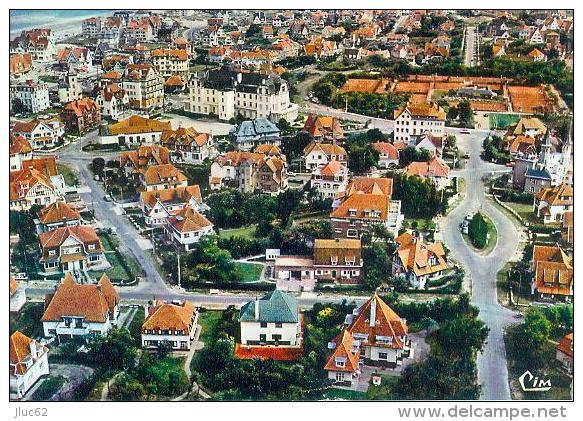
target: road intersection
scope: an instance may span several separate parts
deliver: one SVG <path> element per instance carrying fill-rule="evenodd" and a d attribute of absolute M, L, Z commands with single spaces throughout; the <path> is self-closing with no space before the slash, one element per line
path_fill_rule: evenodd
<path fill-rule="evenodd" d="M 451 256 L 463 265 L 471 279 L 472 301 L 480 310 L 480 317 L 491 330 L 484 350 L 478 357 L 479 382 L 482 386 L 482 400 L 506 400 L 510 397 L 503 333 L 503 329 L 515 321 L 513 313 L 498 303 L 496 289 L 496 274 L 507 261 L 518 258 L 517 253 L 521 234 L 507 216 L 487 200 L 482 180 L 483 176 L 492 172 L 502 171 L 506 168 L 481 161 L 482 140 L 490 131 L 472 129 L 469 134 L 462 134 L 459 129 L 448 128 L 449 132 L 456 134 L 460 148 L 471 155 L 463 170 L 454 170 L 452 174 L 465 180 L 465 197 L 443 220 L 441 229 L 443 240 L 451 252 Z M 166 284 L 156 267 L 153 256 L 138 245 L 139 234 L 126 218 L 121 217 L 113 211 L 113 204 L 104 200 L 105 193 L 101 184 L 94 180 L 88 165 L 94 157 L 99 156 L 109 159 L 116 157 L 118 153 L 82 152 L 82 147 L 94 139 L 97 132 L 93 132 L 59 151 L 59 161 L 72 167 L 78 172 L 82 183 L 87 186 L 86 192 L 80 194 L 86 203 L 91 203 L 97 219 L 107 227 L 116 227 L 122 252 L 131 254 L 138 262 L 145 273 L 143 280 L 136 286 L 120 288 L 120 295 L 124 300 L 140 302 L 155 298 L 165 300 L 188 299 L 198 305 L 217 306 L 240 305 L 254 298 L 256 294 L 240 293 L 205 294 L 184 291 Z M 498 243 L 492 252 L 486 256 L 477 253 L 463 241 L 458 226 L 463 216 L 480 208 L 495 223 L 498 233 Z M 388 132 L 392 131 L 393 124 L 391 120 L 368 117 L 345 112 L 314 104 L 305 104 L 302 110 L 331 113 L 339 118 L 370 122 L 370 127 L 376 127 Z M 366 297 L 312 294 L 299 297 L 299 305 L 306 308 L 317 302 L 324 302 L 348 300 L 364 301 Z M 42 294 L 43 288 L 31 289 L 31 293 Z"/>

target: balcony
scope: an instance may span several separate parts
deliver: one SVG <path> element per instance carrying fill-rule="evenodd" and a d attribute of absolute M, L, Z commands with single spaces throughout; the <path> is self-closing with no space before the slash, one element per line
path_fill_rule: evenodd
<path fill-rule="evenodd" d="M 86 335 L 90 333 L 89 327 L 77 327 L 73 324 L 68 326 L 64 323 L 59 323 L 56 328 L 57 335 L 65 335 L 82 336 Z"/>

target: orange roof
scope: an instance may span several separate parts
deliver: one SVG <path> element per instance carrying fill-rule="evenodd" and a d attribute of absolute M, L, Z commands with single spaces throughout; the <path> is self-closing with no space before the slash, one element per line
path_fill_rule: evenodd
<path fill-rule="evenodd" d="M 120 167 L 124 168 L 128 162 L 131 162 L 134 167 L 134 172 L 144 172 L 149 166 L 154 165 L 170 164 L 170 153 L 169 149 L 163 146 L 153 145 L 151 146 L 141 146 L 136 150 L 122 152 L 120 155 Z"/>
<path fill-rule="evenodd" d="M 44 156 L 42 157 L 34 157 L 28 160 L 22 161 L 22 170 L 34 169 L 41 173 L 47 177 L 51 177 L 57 175 L 57 169 L 56 160 L 55 156 Z"/>
<path fill-rule="evenodd" d="M 30 346 L 32 342 L 37 342 L 19 331 L 15 331 L 10 337 L 9 344 L 9 348 L 10 374 L 23 375 L 26 373 L 27 369 L 26 361 L 31 354 Z M 43 355 L 48 349 L 47 347 L 36 343 L 39 349 Z"/>
<path fill-rule="evenodd" d="M 204 216 L 190 206 L 186 206 L 168 219 L 167 223 L 179 232 L 188 232 L 199 231 L 213 226 L 213 224 Z"/>
<path fill-rule="evenodd" d="M 392 194 L 392 188 L 393 182 L 392 178 L 362 177 L 354 177 L 347 186 L 346 193 L 347 196 L 360 193 L 375 195 L 383 195 L 390 198 Z"/>
<path fill-rule="evenodd" d="M 379 154 L 383 154 L 388 156 L 388 159 L 398 160 L 399 158 L 399 151 L 392 143 L 386 142 L 373 142 L 372 146 Z"/>
<path fill-rule="evenodd" d="M 155 49 L 151 51 L 151 57 L 165 57 L 180 60 L 188 60 L 188 55 L 186 50 L 182 49 L 158 48 L 160 49 Z"/>
<path fill-rule="evenodd" d="M 278 156 L 282 154 L 281 149 L 275 144 L 258 144 L 253 151 L 255 153 Z"/>
<path fill-rule="evenodd" d="M 10 172 L 9 199 L 11 201 L 21 200 L 25 198 L 31 188 L 38 184 L 41 184 L 50 189 L 53 190 L 54 188 L 49 178 L 35 168 L 26 168 L 22 170 Z"/>
<path fill-rule="evenodd" d="M 333 340 L 335 347 L 332 353 L 328 359 L 324 367 L 324 370 L 331 371 L 338 371 L 354 373 L 358 370 L 358 364 L 360 357 L 360 347 L 353 347 L 354 339 L 352 335 L 344 328 L 341 333 Z M 342 359 L 344 363 L 344 366 L 337 366 L 336 361 Z"/>
<path fill-rule="evenodd" d="M 574 354 L 574 338 L 573 333 L 568 333 L 570 334 L 565 335 L 562 339 L 557 346 L 557 350 L 560 351 L 570 357 L 573 358 Z"/>
<path fill-rule="evenodd" d="M 146 133 L 155 132 L 161 132 L 165 130 L 171 130 L 171 123 L 168 121 L 161 121 L 147 118 L 137 115 L 130 116 L 131 117 L 108 126 L 109 135 Z"/>
<path fill-rule="evenodd" d="M 179 201 L 185 204 L 189 202 L 192 197 L 199 203 L 202 203 L 202 199 L 200 187 L 199 185 L 191 185 L 189 186 L 180 186 L 180 187 L 141 192 L 141 201 L 152 207 L 159 201 L 162 203 Z"/>
<path fill-rule="evenodd" d="M 339 161 L 335 160 L 330 160 L 328 163 L 323 166 L 320 170 L 320 174 L 323 176 L 330 176 L 330 177 L 343 173 L 346 167 Z"/>
<path fill-rule="evenodd" d="M 303 152 L 304 156 L 308 155 L 310 153 L 314 150 L 320 151 L 328 156 L 334 155 L 338 156 L 341 155 L 347 158 L 347 153 L 345 149 L 340 146 L 335 144 L 323 143 L 313 141 L 307 145 Z"/>
<path fill-rule="evenodd" d="M 441 243 L 438 242 L 427 244 L 420 239 L 404 233 L 395 240 L 400 245 L 395 252 L 401 262 L 401 265 L 408 271 L 412 271 L 418 276 L 433 274 L 449 268 L 445 259 L 445 252 Z"/>
<path fill-rule="evenodd" d="M 535 244 L 533 250 L 533 256 L 531 264 L 531 270 L 534 274 L 534 279 L 535 289 L 540 293 L 558 295 L 565 295 L 569 296 L 573 294 L 573 266 L 571 260 L 559 246 L 544 246 Z"/>
<path fill-rule="evenodd" d="M 310 114 L 305 122 L 303 130 L 311 134 L 313 137 L 328 136 L 336 138 L 340 138 L 344 136 L 344 132 L 339 120 L 331 116 L 321 116 Z"/>
<path fill-rule="evenodd" d="M 50 224 L 69 221 L 80 220 L 80 215 L 78 211 L 72 208 L 66 203 L 58 199 L 57 201 L 49 205 L 44 208 L 40 209 L 37 215 L 41 223 L 45 224 Z"/>
<path fill-rule="evenodd" d="M 388 92 L 390 87 L 390 81 L 387 79 L 355 79 L 351 78 L 346 81 L 339 91 L 340 93 L 357 92 L 370 93 L 383 94 Z"/>
<path fill-rule="evenodd" d="M 408 176 L 412 176 L 416 175 L 422 177 L 448 177 L 450 169 L 440 158 L 434 155 L 428 162 L 412 162 L 405 168 L 405 172 Z"/>
<path fill-rule="evenodd" d="M 147 168 L 144 172 L 144 178 L 146 185 L 150 185 L 159 184 L 166 182 L 171 182 L 174 184 L 178 184 L 187 181 L 187 177 L 172 164 L 163 164 L 161 165 L 154 165 Z"/>
<path fill-rule="evenodd" d="M 573 204 L 573 188 L 565 183 L 558 185 L 558 186 L 542 189 L 536 194 L 536 199 L 546 202 L 551 206 L 567 206 Z"/>
<path fill-rule="evenodd" d="M 231 151 L 222 154 L 216 158 L 215 162 L 219 163 L 222 166 L 237 166 L 245 162 L 249 162 L 257 164 L 263 159 L 265 155 L 260 153 L 256 153 L 244 151 Z"/>
<path fill-rule="evenodd" d="M 194 143 L 199 147 L 203 146 L 209 142 L 210 138 L 210 133 L 200 133 L 193 127 L 183 128 L 185 127 L 180 127 L 175 130 L 166 130 L 162 132 L 161 138 L 161 142 L 167 144 L 176 146 L 179 145 L 190 145 Z M 173 148 L 172 146 L 169 147 Z"/>
<path fill-rule="evenodd" d="M 543 58 L 547 56 L 537 48 L 534 48 L 533 50 L 528 53 L 528 56 L 534 59 L 539 58 Z"/>
<path fill-rule="evenodd" d="M 50 295 L 45 301 L 45 311 L 40 321 L 59 321 L 65 316 L 82 316 L 87 322 L 98 322 L 102 323 L 106 321 L 109 312 L 113 312 L 114 308 L 119 302 L 119 295 L 111 283 L 108 277 L 104 274 L 96 285 L 92 284 L 77 284 L 74 280 L 70 273 L 67 273 L 52 297 Z"/>
<path fill-rule="evenodd" d="M 300 358 L 303 352 L 302 347 L 271 346 L 250 346 L 237 343 L 235 347 L 234 355 L 240 359 L 256 359 L 280 361 L 294 361 Z"/>
<path fill-rule="evenodd" d="M 360 266 L 361 254 L 361 239 L 316 239 L 314 242 L 314 265 L 330 265 L 335 260 L 339 266 L 352 261 L 354 261 L 355 266 Z"/>
<path fill-rule="evenodd" d="M 63 112 L 73 112 L 76 116 L 80 117 L 84 115 L 85 113 L 92 112 L 98 108 L 96 102 L 91 99 L 86 97 L 70 102 L 64 106 Z"/>
<path fill-rule="evenodd" d="M 48 258 L 48 249 L 60 248 L 60 247 L 65 241 L 67 239 L 72 236 L 84 244 L 93 244 L 96 246 L 94 252 L 98 253 L 102 251 L 102 244 L 93 227 L 89 226 L 80 225 L 78 226 L 72 226 L 60 227 L 52 231 L 41 233 L 39 235 L 39 240 L 42 250 L 42 255 L 41 260 Z"/>
<path fill-rule="evenodd" d="M 441 107 L 437 106 L 432 103 L 419 103 L 415 104 L 408 104 L 394 111 L 394 118 L 397 119 L 402 113 L 406 111 L 414 117 L 427 117 L 436 118 L 440 120 L 445 120 L 446 116 L 445 112 Z"/>
<path fill-rule="evenodd" d="M 172 75 L 167 78 L 165 82 L 165 86 L 178 86 L 182 87 L 186 85 L 186 82 L 182 76 L 178 75 Z"/>
<path fill-rule="evenodd" d="M 400 317 L 397 313 L 386 304 L 379 295 L 375 292 L 371 298 L 358 309 L 358 313 L 353 319 L 351 324 L 345 329 L 352 334 L 367 335 L 367 339 L 363 340 L 364 344 L 403 350 L 404 344 L 400 338 L 408 334 L 408 328 L 405 320 Z M 378 337 L 391 337 L 392 341 L 387 343 Z M 373 308 L 376 317 L 372 318 Z"/>
<path fill-rule="evenodd" d="M 19 285 L 18 283 L 12 274 L 11 273 L 9 279 L 10 295 L 13 295 L 18 289 Z"/>
<path fill-rule="evenodd" d="M 32 152 L 32 148 L 29 142 L 22 136 L 16 136 L 11 134 L 9 137 L 9 152 L 11 156 L 18 154 L 27 154 Z"/>
<path fill-rule="evenodd" d="M 17 76 L 23 73 L 25 73 L 32 69 L 32 57 L 30 53 L 25 53 L 23 54 L 11 54 L 9 61 L 10 70 L 10 74 Z"/>
<path fill-rule="evenodd" d="M 367 219 L 367 220 L 386 221 L 390 205 L 390 200 L 388 196 L 375 194 L 360 193 L 350 195 L 329 215 L 334 218 Z"/>
<path fill-rule="evenodd" d="M 184 335 L 190 335 L 197 312 L 192 302 L 185 301 L 179 304 L 165 302 L 148 308 L 148 314 L 140 329 L 143 334 L 150 329 L 155 331 L 162 330 L 184 331 Z"/>

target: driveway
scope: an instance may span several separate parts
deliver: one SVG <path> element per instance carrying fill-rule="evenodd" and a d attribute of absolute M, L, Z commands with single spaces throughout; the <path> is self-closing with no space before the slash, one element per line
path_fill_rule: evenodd
<path fill-rule="evenodd" d="M 505 171 L 504 167 L 482 161 L 480 155 L 484 134 L 474 132 L 468 135 L 457 134 L 458 145 L 471 155 L 465 169 L 453 173 L 465 180 L 465 198 L 443 219 L 442 232 L 443 240 L 451 252 L 451 257 L 462 263 L 472 281 L 471 285 L 472 301 L 480 310 L 480 317 L 486 324 L 490 331 L 484 350 L 477 358 L 479 381 L 482 387 L 482 400 L 507 400 L 511 399 L 508 381 L 507 363 L 503 335 L 504 329 L 515 321 L 513 312 L 501 306 L 497 301 L 496 274 L 508 260 L 518 260 L 519 241 L 523 234 L 508 217 L 491 204 L 486 197 L 482 180 L 482 176 L 492 171 Z M 493 251 L 488 255 L 477 254 L 464 242 L 458 226 L 465 214 L 479 210 L 489 216 L 495 225 L 498 233 L 498 241 Z"/>

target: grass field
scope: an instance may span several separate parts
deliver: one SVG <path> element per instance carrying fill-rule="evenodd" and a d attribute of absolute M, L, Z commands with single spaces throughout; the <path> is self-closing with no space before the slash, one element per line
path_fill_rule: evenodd
<path fill-rule="evenodd" d="M 490 129 L 505 129 L 511 125 L 514 124 L 520 120 L 521 116 L 516 114 L 494 113 L 490 113 L 488 117 L 489 121 Z"/>
<path fill-rule="evenodd" d="M 256 229 L 256 225 L 251 225 L 232 229 L 221 229 L 219 232 L 219 238 L 223 238 L 240 237 L 248 239 L 252 239 L 254 237 Z"/>
<path fill-rule="evenodd" d="M 204 344 L 210 342 L 215 338 L 217 330 L 218 325 L 222 319 L 222 311 L 206 310 L 208 311 L 201 312 L 199 317 L 198 322 L 201 327 L 201 332 L 199 338 Z"/>
<path fill-rule="evenodd" d="M 483 249 L 485 253 L 489 253 L 496 247 L 498 235 L 497 230 L 494 223 L 493 223 L 491 219 L 486 216 L 484 216 L 485 219 L 488 226 L 488 241 L 485 248 Z"/>
<path fill-rule="evenodd" d="M 59 174 L 63 175 L 64 180 L 67 185 L 70 186 L 75 186 L 79 184 L 79 181 L 77 173 L 72 169 L 66 165 L 62 164 L 57 164 L 57 170 Z"/>
<path fill-rule="evenodd" d="M 238 273 L 243 283 L 255 282 L 259 280 L 263 267 L 262 265 L 250 263 L 238 262 L 234 262 L 235 266 Z"/>

